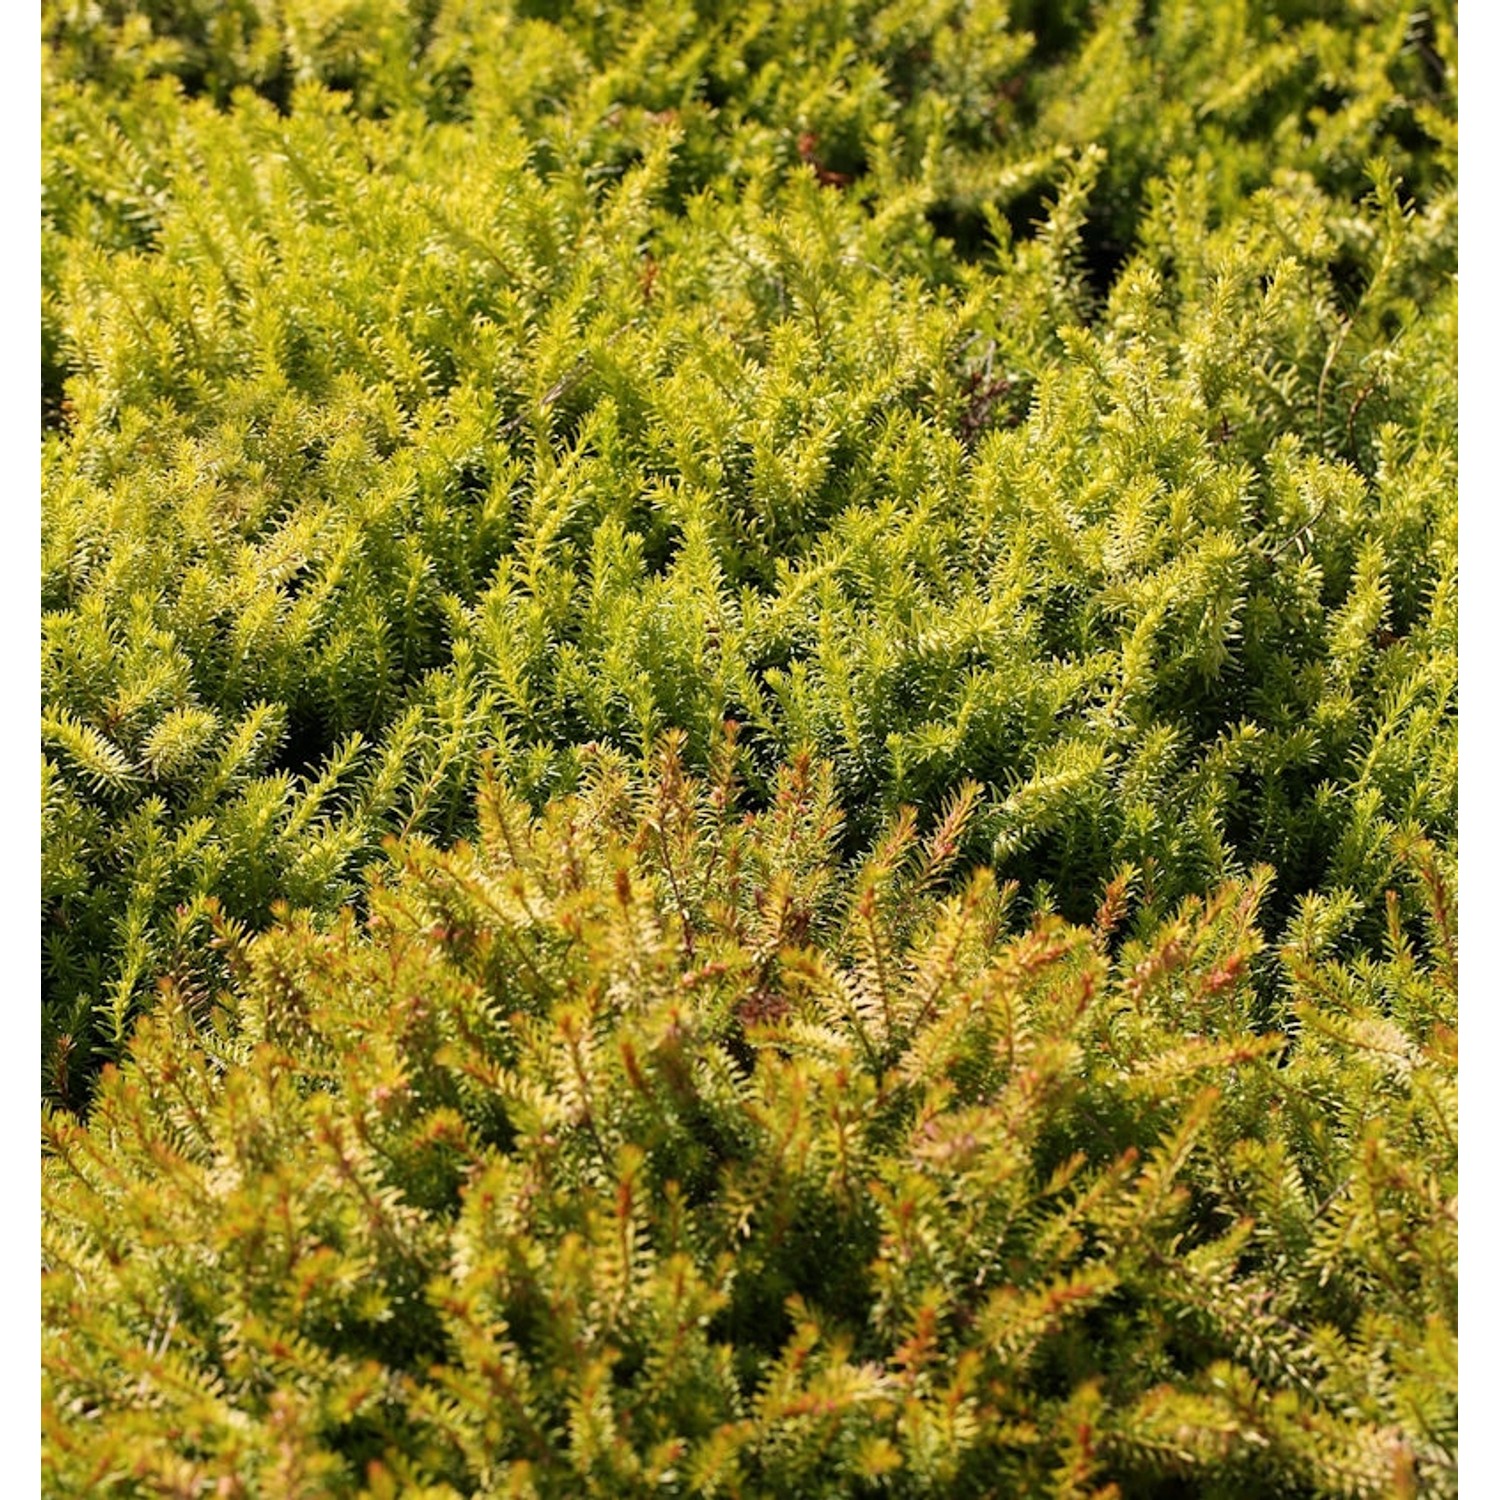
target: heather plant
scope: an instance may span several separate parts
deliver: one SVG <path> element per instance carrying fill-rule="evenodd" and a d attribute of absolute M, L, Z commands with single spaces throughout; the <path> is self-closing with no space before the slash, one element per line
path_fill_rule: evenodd
<path fill-rule="evenodd" d="M 1273 0 L 693 0 L 43 0 L 42 388 L 44 1492 L 60 1495 L 471 1496 L 1445 1497 L 1456 1493 L 1456 34 L 1452 3 Z"/>
<path fill-rule="evenodd" d="M 1139 873 L 1121 870 L 1088 927 L 1017 915 L 1015 886 L 955 864 L 980 791 L 965 785 L 929 826 L 905 812 L 854 866 L 839 858 L 832 767 L 803 758 L 783 771 L 763 812 L 737 809 L 732 741 L 718 744 L 712 780 L 692 780 L 669 734 L 648 779 L 602 749 L 587 759 L 580 790 L 533 817 L 523 798 L 487 776 L 473 845 L 402 844 L 371 891 L 367 924 L 293 922 L 251 940 L 219 923 L 233 984 L 218 996 L 168 985 L 120 1068 L 107 1067 L 89 1122 L 52 1112 L 45 1177 L 45 1488 L 49 1494 L 388 1495 L 1441 1496 L 1455 1488 L 1455 953 L 1450 862 L 1427 840 L 1403 842 L 1400 867 L 1422 917 L 1410 923 L 1393 888 L 1379 955 L 1335 956 L 1351 903 L 1308 896 L 1274 952 L 1257 924 L 1273 876 L 1264 868 L 1177 907 L 1149 940 L 1124 939 Z M 1273 970 L 1281 999 L 1264 1015 L 1252 977 Z"/>
<path fill-rule="evenodd" d="M 260 927 L 277 899 L 326 915 L 359 896 L 361 873 L 389 834 L 461 835 L 483 751 L 536 803 L 575 784 L 578 746 L 598 739 L 640 756 L 675 727 L 699 770 L 725 716 L 743 723 L 748 796 L 766 798 L 777 766 L 805 747 L 831 761 L 856 850 L 906 801 L 930 813 L 967 778 L 986 788 L 968 852 L 1021 883 L 1024 903 L 1079 919 L 1119 863 L 1139 865 L 1146 921 L 1263 861 L 1279 874 L 1268 918 L 1279 930 L 1302 892 L 1348 891 L 1373 942 L 1401 828 L 1452 841 L 1455 739 L 1453 26 L 1440 7 L 1112 6 L 421 6 L 48 4 L 44 188 L 44 1088 L 76 1104 L 163 974 L 209 968 L 207 902 Z"/>

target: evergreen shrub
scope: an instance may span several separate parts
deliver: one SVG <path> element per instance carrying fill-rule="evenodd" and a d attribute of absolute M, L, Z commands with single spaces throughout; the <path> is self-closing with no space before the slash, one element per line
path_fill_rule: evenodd
<path fill-rule="evenodd" d="M 42 591 L 44 1490 L 60 1496 L 724 1495 L 1394 1497 L 1456 1494 L 1456 17 L 1450 0 L 282 0 L 43 0 Z"/>
<path fill-rule="evenodd" d="M 725 716 L 743 723 L 752 797 L 802 747 L 831 760 L 858 848 L 905 802 L 930 812 L 967 777 L 987 789 L 971 852 L 1075 920 L 1121 861 L 1145 870 L 1147 919 L 1263 861 L 1277 868 L 1274 925 L 1306 890 L 1349 890 L 1374 941 L 1399 828 L 1453 838 L 1455 685 L 1453 20 L 1443 5 L 1019 4 L 599 5 L 47 0 L 44 193 L 44 1091 L 77 1106 L 163 974 L 205 965 L 206 898 L 259 927 L 277 899 L 328 915 L 351 899 L 388 834 L 462 835 L 482 752 L 536 802 L 574 785 L 578 745 L 599 739 L 641 755 L 674 726 L 699 770 Z"/>
<path fill-rule="evenodd" d="M 727 755 L 714 782 L 690 780 L 671 736 L 648 780 L 601 752 L 577 797 L 552 801 L 540 819 L 497 781 L 481 789 L 478 843 L 444 853 L 414 839 L 372 893 L 368 925 L 292 923 L 247 942 L 224 929 L 236 986 L 221 1000 L 167 986 L 122 1068 L 108 1067 L 87 1125 L 61 1110 L 48 1120 L 45 1459 L 48 1493 L 242 1496 L 679 1495 L 1454 1496 L 1456 1091 L 1451 867 L 1429 842 L 1402 849 L 1424 920 L 1409 928 L 1393 894 L 1383 953 L 1346 964 L 1330 954 L 1340 914 L 1312 896 L 1275 953 L 1256 925 L 1268 870 L 1184 903 L 1148 942 L 1118 938 L 1134 882 L 1122 871 L 1087 928 L 1048 915 L 1009 936 L 1014 887 L 953 869 L 978 788 L 965 786 L 926 835 L 901 816 L 852 871 L 839 859 L 830 767 L 797 761 L 760 815 L 737 814 Z M 1281 1004 L 1262 1014 L 1250 975 L 1262 963 L 1279 974 Z"/>

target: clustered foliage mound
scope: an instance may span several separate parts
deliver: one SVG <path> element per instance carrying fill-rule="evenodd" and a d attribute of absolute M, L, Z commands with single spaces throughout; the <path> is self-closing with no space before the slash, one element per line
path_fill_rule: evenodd
<path fill-rule="evenodd" d="M 43 0 L 43 1094 L 47 1104 L 47 1483 L 55 1494 L 418 1494 L 1445 1495 L 1455 1489 L 1453 1342 L 1456 744 L 1456 39 L 1452 0 L 633 0 Z"/>
<path fill-rule="evenodd" d="M 937 1495 L 1453 1495 L 1455 970 L 1445 861 L 1426 843 L 1406 851 L 1429 920 L 1410 934 L 1393 899 L 1384 955 L 1340 964 L 1311 910 L 1273 959 L 1282 998 L 1267 1016 L 1252 983 L 1267 870 L 1185 905 L 1153 938 L 1110 949 L 1129 881 L 1113 885 L 1091 930 L 1051 917 L 1006 940 L 1013 887 L 950 873 L 978 788 L 963 789 L 925 840 L 902 817 L 847 878 L 831 852 L 840 823 L 826 774 L 796 762 L 764 815 L 737 818 L 728 787 L 688 781 L 671 738 L 649 782 L 601 755 L 580 798 L 553 801 L 540 822 L 495 782 L 481 791 L 479 844 L 443 853 L 415 840 L 371 897 L 368 931 L 295 923 L 235 948 L 236 998 L 219 1008 L 169 986 L 122 1069 L 109 1071 L 87 1127 L 59 1114 L 49 1131 L 47 1466 L 54 1492 L 295 1496 Z"/>

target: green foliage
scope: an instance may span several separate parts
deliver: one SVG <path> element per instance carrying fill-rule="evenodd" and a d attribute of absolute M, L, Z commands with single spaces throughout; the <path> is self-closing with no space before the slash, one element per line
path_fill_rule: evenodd
<path fill-rule="evenodd" d="M 163 973 L 210 973 L 208 898 L 235 921 L 264 926 L 276 900 L 331 915 L 390 834 L 461 835 L 485 750 L 534 803 L 574 786 L 585 743 L 645 753 L 674 727 L 700 770 L 726 717 L 743 724 L 749 798 L 764 806 L 779 766 L 805 747 L 830 760 L 858 851 L 906 801 L 931 814 L 969 778 L 985 788 L 966 851 L 1074 920 L 1122 862 L 1139 866 L 1145 927 L 1190 894 L 1274 865 L 1273 930 L 1307 891 L 1349 891 L 1356 943 L 1377 943 L 1399 830 L 1412 826 L 1451 848 L 1456 800 L 1453 7 L 1340 5 L 895 3 L 558 5 L 372 0 L 47 0 L 44 193 L 44 1088 L 77 1104 Z"/>
<path fill-rule="evenodd" d="M 967 784 L 927 826 L 903 812 L 856 866 L 841 860 L 832 768 L 804 758 L 781 772 L 763 812 L 737 809 L 733 740 L 715 745 L 713 779 L 693 781 L 671 734 L 644 778 L 609 751 L 588 757 L 579 792 L 534 817 L 513 790 L 485 779 L 474 846 L 408 840 L 370 896 L 368 924 L 292 922 L 249 941 L 218 924 L 232 986 L 217 996 L 169 985 L 120 1068 L 107 1068 L 89 1121 L 51 1113 L 44 1175 L 46 1494 L 423 1495 L 1443 1496 L 1456 1494 L 1456 972 L 1451 861 L 1427 840 L 1398 847 L 1417 922 L 1392 887 L 1380 956 L 1338 957 L 1354 898 L 1306 897 L 1277 953 L 1257 928 L 1268 870 L 1181 903 L 1148 938 L 1123 938 L 1139 877 L 1127 869 L 1109 884 L 1091 928 L 1014 916 L 1015 888 L 955 865 L 982 796 Z M 1274 974 L 1278 1001 L 1267 1014 L 1255 978 Z"/>
<path fill-rule="evenodd" d="M 427 1496 L 1441 1497 L 1456 1494 L 1456 169 L 1454 5 L 1375 0 L 639 0 L 44 0 L 43 392 L 44 1491 L 60 1495 Z"/>

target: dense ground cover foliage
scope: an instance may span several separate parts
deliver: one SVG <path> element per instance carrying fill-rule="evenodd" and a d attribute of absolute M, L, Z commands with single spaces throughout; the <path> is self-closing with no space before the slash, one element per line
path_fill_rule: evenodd
<path fill-rule="evenodd" d="M 481 792 L 479 844 L 445 854 L 415 843 L 372 899 L 368 931 L 288 926 L 237 950 L 238 1000 L 205 1016 L 201 997 L 168 988 L 124 1069 L 107 1077 L 88 1128 L 58 1117 L 49 1232 L 49 1470 L 57 1493 L 305 1495 L 1104 1495 L 1332 1495 L 1453 1494 L 1456 1114 L 1450 885 L 1430 845 L 1406 851 L 1428 920 L 1408 934 L 1393 901 L 1385 954 L 1349 967 L 1329 957 L 1313 919 L 1273 958 L 1284 998 L 1267 1018 L 1251 983 L 1264 869 L 1109 955 L 1129 894 L 1120 881 L 1088 930 L 1051 918 L 1006 941 L 1012 887 L 950 874 L 974 789 L 965 789 L 925 841 L 900 819 L 849 880 L 831 853 L 840 825 L 825 776 L 796 765 L 761 818 L 737 818 L 730 788 L 688 782 L 670 740 L 651 781 L 632 780 L 605 756 L 581 798 L 552 803 L 540 825 L 497 783 Z"/>
<path fill-rule="evenodd" d="M 1451 3 L 921 0 L 561 5 L 534 0 L 44 0 L 42 1092 L 48 1101 L 49 1475 L 57 1493 L 379 1493 L 810 1493 L 1441 1494 L 1453 1481 L 1453 856 L 1456 842 L 1455 35 Z"/>

